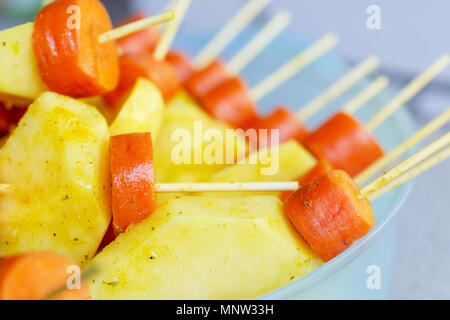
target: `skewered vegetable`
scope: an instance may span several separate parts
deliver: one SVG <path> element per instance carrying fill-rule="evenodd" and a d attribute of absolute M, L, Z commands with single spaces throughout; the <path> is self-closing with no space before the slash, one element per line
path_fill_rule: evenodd
<path fill-rule="evenodd" d="M 0 100 L 16 105 L 28 105 L 41 93 L 47 90 L 47 87 L 41 79 L 36 57 L 33 51 L 32 42 L 31 42 L 34 25 L 33 23 L 28 23 L 0 31 L 0 72 L 3 76 L 0 79 Z"/>
<path fill-rule="evenodd" d="M 351 177 L 343 171 L 334 170 L 305 185 L 288 197 L 283 205 L 286 214 L 300 233 L 323 260 L 328 261 L 335 257 L 369 232 L 375 224 L 375 220 L 371 206 L 368 200 L 358 198 L 359 188 L 353 181 Z"/>
<path fill-rule="evenodd" d="M 81 288 L 68 289 L 49 297 L 56 290 L 66 283 L 69 276 L 70 268 L 75 265 L 73 261 L 61 255 L 50 252 L 33 252 L 15 256 L 9 257 L 5 259 L 0 259 L 0 300 L 40 300 L 48 297 L 54 300 L 85 300 L 89 299 L 89 294 L 87 286 L 85 282 L 81 282 Z"/>
<path fill-rule="evenodd" d="M 9 192 L 0 196 L 0 257 L 15 255 L 30 251 L 50 250 L 67 256 L 79 263 L 84 263 L 93 257 L 110 221 L 110 181 L 108 164 L 109 160 L 109 131 L 105 120 L 95 108 L 69 98 L 52 93 L 43 93 L 31 106 L 0 151 L 0 181 L 5 181 L 15 186 Z"/>
<path fill-rule="evenodd" d="M 282 211 L 282 203 L 274 196 L 243 196 L 229 197 L 193 197 L 173 198 L 163 203 L 149 218 L 130 228 L 107 247 L 91 262 L 90 266 L 99 266 L 101 272 L 88 283 L 93 299 L 246 299 L 258 297 L 314 270 L 322 263 L 300 236 L 294 230 Z"/>
<path fill-rule="evenodd" d="M 189 57 L 185 53 L 180 51 L 181 50 L 170 50 L 166 57 L 166 61 L 170 63 L 174 68 L 176 71 L 181 82 L 184 83 L 192 74 L 194 69 L 192 65 Z"/>
<path fill-rule="evenodd" d="M 120 59 L 120 70 L 121 74 L 120 81 L 115 90 L 105 95 L 105 100 L 115 109 L 122 105 L 124 100 L 131 89 L 139 78 L 144 78 L 152 81 L 158 88 L 161 92 L 166 102 L 170 101 L 181 86 L 181 83 L 175 70 L 168 62 L 155 60 L 151 54 L 144 52 L 140 54 L 132 56 L 122 56 Z"/>
<path fill-rule="evenodd" d="M 132 90 L 110 127 L 110 132 L 112 136 L 130 133 L 143 133 L 150 132 L 155 142 L 162 124 L 164 113 L 164 101 L 161 93 L 157 87 L 151 82 L 145 79 L 139 79 Z"/>
<path fill-rule="evenodd" d="M 334 116 L 323 124 L 316 130 L 308 136 L 304 142 L 305 147 L 312 152 L 315 156 L 325 158 L 337 169 L 343 170 L 352 176 L 356 175 L 378 159 L 382 157 L 384 153 L 378 143 L 369 131 L 362 124 L 349 114 L 343 112 L 339 112 Z"/>
<path fill-rule="evenodd" d="M 121 50 L 123 55 L 132 55 L 139 54 L 143 52 L 153 52 L 160 38 L 161 34 L 160 30 L 156 27 L 152 26 L 154 27 L 149 27 L 121 38 L 117 42 Z M 144 19 L 148 17 L 148 15 L 142 12 L 137 12 L 131 16 L 120 24 L 120 26 L 126 25 L 130 23 Z"/>
<path fill-rule="evenodd" d="M 231 182 L 254 181 L 291 181 L 313 168 L 316 163 L 315 158 L 305 149 L 295 141 L 291 140 L 282 145 L 273 147 L 269 149 L 263 149 L 249 155 L 244 164 L 237 164 L 223 169 L 213 175 L 211 181 L 218 182 Z"/>
<path fill-rule="evenodd" d="M 152 142 L 150 134 L 146 133 L 138 133 L 134 134 L 125 134 L 111 137 L 111 162 L 113 225 L 116 236 L 123 232 L 131 225 L 139 222 L 146 218 L 155 210 L 156 206 L 154 175 L 153 152 Z"/>
<path fill-rule="evenodd" d="M 96 0 L 61 0 L 46 6 L 36 15 L 32 39 L 34 52 L 38 62 L 41 77 L 48 87 L 56 92 L 74 97 L 87 97 L 106 93 L 112 90 L 117 86 L 119 79 L 119 67 L 116 44 L 112 41 L 104 43 L 98 41 L 99 36 L 112 29 L 112 25 L 108 13 L 100 1 Z M 63 19 L 67 14 L 67 7 L 76 6 L 79 10 L 78 25 L 71 26 L 67 19 Z"/>

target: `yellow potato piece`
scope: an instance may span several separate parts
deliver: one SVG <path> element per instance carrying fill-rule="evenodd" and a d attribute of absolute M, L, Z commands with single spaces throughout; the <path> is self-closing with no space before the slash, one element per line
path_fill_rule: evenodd
<path fill-rule="evenodd" d="M 93 96 L 95 97 L 81 98 L 77 99 L 77 100 L 89 105 L 96 107 L 99 112 L 103 115 L 106 120 L 108 124 L 111 124 L 115 117 L 117 112 L 114 111 L 107 103 L 104 99 L 103 96 Z"/>
<path fill-rule="evenodd" d="M 162 124 L 165 105 L 161 92 L 153 83 L 145 79 L 139 79 L 136 83 L 127 99 L 110 127 L 110 132 L 112 136 L 131 133 L 135 133 L 150 132 L 152 136 L 153 141 L 156 141 Z"/>
<path fill-rule="evenodd" d="M 0 182 L 12 184 L 13 189 L 10 193 L 0 195 L 0 257 L 8 256 L 36 250 L 49 250 L 68 256 L 78 263 L 84 263 L 93 257 L 110 221 L 109 133 L 106 121 L 97 110 L 76 100 L 52 93 L 45 93 L 36 99 L 0 151 Z"/>
<path fill-rule="evenodd" d="M 316 159 L 302 146 L 297 142 L 292 140 L 278 146 L 267 149 L 263 149 L 248 156 L 243 164 L 237 164 L 224 169 L 218 172 L 213 175 L 211 181 L 218 182 L 254 182 L 259 181 L 263 182 L 268 181 L 292 181 L 297 179 L 302 175 L 314 167 L 316 163 Z"/>
<path fill-rule="evenodd" d="M 19 105 L 27 105 L 39 95 L 47 89 L 41 78 L 32 46 L 32 35 L 34 23 L 27 23 L 12 28 L 0 31 L 0 101 L 4 101 Z"/>
<path fill-rule="evenodd" d="M 158 182 L 203 182 L 208 181 L 213 173 L 227 166 L 227 159 L 230 159 L 231 164 L 235 163 L 236 159 L 239 154 L 245 154 L 246 143 L 243 136 L 226 135 L 226 131 L 232 128 L 215 120 L 198 106 L 185 92 L 181 91 L 168 105 L 164 114 L 164 122 L 158 139 L 155 145 L 155 164 L 156 178 Z M 178 155 L 174 149 L 182 144 L 184 140 L 178 139 L 172 139 L 175 132 L 183 132 L 188 134 L 190 145 L 188 148 L 190 154 L 187 160 L 177 164 L 174 158 L 174 154 Z M 216 131 L 224 139 L 216 145 L 218 145 L 222 155 L 208 162 L 204 160 L 210 155 L 216 155 L 213 150 L 214 141 L 208 141 L 204 140 L 204 135 L 211 129 Z M 200 155 L 200 163 L 196 163 L 194 154 Z M 197 136 L 201 139 L 200 144 L 196 145 L 194 140 Z M 200 133 L 198 136 L 195 130 Z"/>
<path fill-rule="evenodd" d="M 150 217 L 121 235 L 90 262 L 88 266 L 96 266 L 100 271 L 89 283 L 91 295 L 95 299 L 249 299 L 256 298 L 307 274 L 317 268 L 322 262 L 293 228 L 284 215 L 281 201 L 273 196 L 251 196 L 249 197 L 186 197 L 168 200 Z"/>

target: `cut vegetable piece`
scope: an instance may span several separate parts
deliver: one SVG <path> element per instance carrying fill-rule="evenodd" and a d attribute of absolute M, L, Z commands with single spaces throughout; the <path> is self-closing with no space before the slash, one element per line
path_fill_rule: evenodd
<path fill-rule="evenodd" d="M 152 26 L 139 31 L 119 39 L 117 40 L 118 44 L 122 50 L 122 55 L 132 55 L 139 54 L 143 52 L 153 52 L 159 40 L 161 33 L 158 27 Z M 148 17 L 148 15 L 142 12 L 137 12 L 121 23 L 120 26 L 121 26 L 143 19 Z"/>
<path fill-rule="evenodd" d="M 369 131 L 365 129 L 364 125 L 347 113 L 339 112 L 313 132 L 305 139 L 304 145 L 315 155 L 319 158 L 325 158 L 337 169 L 344 170 L 353 177 L 355 176 L 374 162 L 383 156 L 383 150 Z"/>
<path fill-rule="evenodd" d="M 285 107 L 281 106 L 280 107 L 276 107 L 274 111 L 270 114 L 264 117 L 258 119 L 252 123 L 251 127 L 257 130 L 265 129 L 268 130 L 269 138 L 267 141 L 270 141 L 270 134 L 271 130 L 279 130 L 279 142 L 280 144 L 292 139 L 296 140 L 302 143 L 305 138 L 309 133 L 307 129 L 300 121 L 292 111 Z M 266 141 L 259 141 L 259 148 L 270 146 L 264 143 Z"/>
<path fill-rule="evenodd" d="M 40 300 L 46 298 L 54 292 L 65 285 L 72 273 L 68 273 L 75 264 L 72 260 L 58 254 L 50 252 L 34 252 L 6 258 L 0 260 L 0 300 Z M 90 296 L 86 282 L 81 282 L 81 288 L 67 289 L 50 298 L 53 300 L 88 300 Z"/>
<path fill-rule="evenodd" d="M 112 136 L 130 133 L 143 133 L 150 132 L 155 142 L 162 124 L 164 111 L 164 101 L 161 93 L 157 87 L 150 81 L 140 78 L 136 83 L 130 94 L 110 127 L 110 131 Z"/>
<path fill-rule="evenodd" d="M 257 119 L 257 108 L 252 99 L 245 83 L 239 77 L 233 77 L 226 80 L 207 93 L 200 101 L 203 107 L 216 119 L 224 122 L 234 127 L 246 129 L 250 127 L 253 122 Z"/>
<path fill-rule="evenodd" d="M 153 152 L 151 136 L 149 133 L 136 133 L 132 134 L 127 134 L 111 137 L 111 162 L 113 225 L 115 234 L 117 235 L 125 231 L 130 225 L 138 223 L 152 214 L 156 207 L 154 175 Z"/>
<path fill-rule="evenodd" d="M 77 98 L 82 97 L 89 97 L 104 94 L 112 90 L 117 86 L 119 79 L 119 67 L 116 43 L 112 41 L 100 44 L 97 37 L 113 28 L 108 13 L 101 2 L 97 0 L 58 0 L 44 7 L 36 16 L 32 39 L 34 51 L 37 58 L 41 77 L 48 87 L 55 92 Z M 72 12 L 69 8 L 77 8 Z"/>
<path fill-rule="evenodd" d="M 186 80 L 185 85 L 186 90 L 199 102 L 208 92 L 227 79 L 229 76 L 227 72 L 226 67 L 220 60 L 216 60 L 210 64 L 206 67 L 202 69 L 194 71 L 188 79 Z"/>
<path fill-rule="evenodd" d="M 0 75 L 0 101 L 5 101 L 15 105 L 27 105 L 39 95 L 48 89 L 41 78 L 32 45 L 32 36 L 34 25 L 33 23 L 27 23 L 12 28 L 0 31 Z"/>
<path fill-rule="evenodd" d="M 375 225 L 374 213 L 368 200 L 358 198 L 359 188 L 348 174 L 339 170 L 333 170 L 302 187 L 287 198 L 284 205 L 285 212 L 296 228 L 319 256 L 325 261 L 329 261 L 351 246 L 354 242 L 366 235 Z"/>
<path fill-rule="evenodd" d="M 317 268 L 322 262 L 313 252 L 284 216 L 281 201 L 274 196 L 224 197 L 220 198 L 212 197 L 193 197 L 173 198 L 162 204 L 151 217 L 132 227 L 103 250 L 91 263 L 101 271 L 88 283 L 93 299 L 249 299 L 256 298 L 307 274 Z"/>
<path fill-rule="evenodd" d="M 120 65 L 121 75 L 119 84 L 115 90 L 104 96 L 106 100 L 115 110 L 121 107 L 124 101 L 139 78 L 144 78 L 153 82 L 161 92 L 165 101 L 167 102 L 171 100 L 181 86 L 181 83 L 175 70 L 167 61 L 158 61 L 153 58 L 151 54 L 146 53 L 142 53 L 134 56 L 124 56 L 120 58 Z"/>
<path fill-rule="evenodd" d="M 228 163 L 235 163 L 237 159 L 245 155 L 247 148 L 247 144 L 243 135 L 236 133 L 228 126 L 215 120 L 207 113 L 184 91 L 180 91 L 165 109 L 163 126 L 155 146 L 155 157 L 156 179 L 159 182 L 209 182 L 212 174 L 225 167 Z M 195 136 L 200 137 L 202 142 L 194 147 L 194 143 L 181 148 Z M 207 132 L 217 133 L 217 139 L 204 140 Z M 185 153 L 188 161 L 174 162 L 173 159 L 184 155 Z M 196 164 L 194 160 L 194 152 L 201 156 L 200 163 Z M 216 145 L 216 152 L 210 148 Z M 211 161 L 204 161 L 208 157 Z M 224 138 L 222 144 L 220 138 Z"/>
<path fill-rule="evenodd" d="M 104 99 L 103 96 L 93 96 L 95 97 L 83 98 L 77 99 L 80 101 L 86 104 L 96 107 L 99 112 L 103 115 L 109 125 L 110 125 L 116 116 L 117 112 L 114 112 L 117 110 L 113 110 Z"/>
<path fill-rule="evenodd" d="M 244 164 L 237 164 L 224 169 L 216 173 L 212 178 L 212 182 L 247 182 L 252 181 L 256 182 L 261 181 L 293 181 L 316 165 L 316 161 L 314 157 L 296 141 L 291 140 L 279 146 L 275 146 L 269 149 L 263 149 L 255 153 L 248 156 Z"/>
<path fill-rule="evenodd" d="M 15 255 L 31 251 L 51 250 L 69 257 L 78 263 L 84 263 L 94 255 L 110 221 L 111 214 L 110 209 L 109 132 L 106 122 L 103 117 L 95 108 L 70 98 L 53 93 L 44 93 L 32 104 L 1 150 L 0 155 L 0 181 L 11 184 L 13 189 L 0 197 L 0 257 Z"/>
<path fill-rule="evenodd" d="M 194 70 L 194 69 L 191 63 L 190 57 L 188 57 L 185 53 L 178 50 L 176 51 L 172 50 L 167 54 L 166 59 L 175 69 L 181 82 L 183 83 L 193 74 Z"/>
<path fill-rule="evenodd" d="M 299 178 L 299 185 L 300 187 L 319 178 L 321 176 L 334 169 L 333 168 L 332 166 L 326 159 L 322 158 L 319 158 L 316 165 L 310 170 Z M 293 192 L 290 191 L 285 191 L 287 192 L 282 192 L 280 197 L 283 201 L 284 200 Z"/>

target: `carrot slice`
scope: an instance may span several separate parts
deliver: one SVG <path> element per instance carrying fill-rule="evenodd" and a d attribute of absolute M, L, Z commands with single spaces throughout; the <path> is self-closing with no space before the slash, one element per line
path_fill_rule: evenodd
<path fill-rule="evenodd" d="M 34 31 L 32 37 L 33 46 L 42 79 L 52 91 L 77 98 L 100 95 L 115 89 L 119 79 L 119 67 L 117 53 L 117 48 L 115 42 L 109 42 L 102 44 L 98 44 L 98 37 L 105 32 L 113 29 L 108 13 L 100 1 L 96 0 L 59 0 L 44 7 L 38 14 L 35 20 Z"/>
<path fill-rule="evenodd" d="M 152 26 L 139 31 L 132 34 L 119 39 L 118 44 L 122 50 L 123 55 L 132 55 L 139 54 L 143 52 L 153 52 L 159 40 L 161 33 L 158 27 Z M 125 25 L 148 17 L 148 15 L 142 12 L 137 12 L 131 16 L 119 25 Z"/>
<path fill-rule="evenodd" d="M 226 80 L 229 76 L 226 69 L 224 63 L 219 60 L 214 61 L 206 67 L 202 69 L 194 71 L 191 75 L 185 82 L 185 88 L 191 96 L 195 98 L 197 101 L 201 101 L 206 94 L 220 84 Z"/>
<path fill-rule="evenodd" d="M 152 81 L 158 88 L 161 92 L 165 101 L 167 102 L 171 100 L 176 93 L 181 88 L 181 83 L 175 70 L 168 62 L 155 60 L 151 54 L 145 52 L 138 55 L 132 56 L 124 56 L 120 58 L 120 69 L 121 75 L 119 84 L 115 90 L 109 93 L 104 96 L 106 102 L 114 109 L 119 109 L 137 80 L 141 77 Z"/>
<path fill-rule="evenodd" d="M 178 50 L 176 51 L 173 50 L 168 53 L 166 57 L 166 61 L 170 63 L 175 69 L 181 82 L 183 83 L 193 74 L 194 70 L 189 57 L 185 53 Z"/>
<path fill-rule="evenodd" d="M 305 126 L 300 122 L 292 111 L 285 107 L 279 105 L 270 115 L 258 119 L 250 126 L 256 130 L 267 129 L 270 137 L 271 130 L 279 130 L 279 142 L 280 144 L 289 140 L 293 139 L 302 142 L 309 133 Z M 269 145 L 263 145 L 263 141 L 259 141 L 259 147 L 269 147 Z M 266 141 L 270 142 L 271 138 Z"/>
<path fill-rule="evenodd" d="M 254 122 L 257 117 L 257 109 L 250 96 L 247 87 L 243 81 L 237 77 L 232 77 L 213 89 L 204 96 L 201 101 L 202 106 L 215 118 L 237 128 L 248 128 L 250 124 Z"/>
<path fill-rule="evenodd" d="M 300 187 L 319 178 L 321 176 L 334 169 L 333 168 L 332 165 L 327 160 L 323 158 L 318 158 L 316 164 L 313 168 L 303 175 L 298 179 Z M 287 197 L 292 194 L 292 191 L 285 191 L 281 193 L 280 197 L 282 201 L 286 200 Z"/>
<path fill-rule="evenodd" d="M 111 137 L 111 162 L 113 225 L 116 236 L 126 230 L 130 225 L 138 223 L 149 216 L 156 209 L 156 203 L 154 179 L 154 171 L 152 142 L 150 133 L 135 133 L 116 136 Z"/>
<path fill-rule="evenodd" d="M 304 144 L 317 158 L 325 158 L 337 169 L 344 170 L 353 177 L 384 155 L 383 151 L 373 136 L 365 128 L 363 124 L 347 113 L 339 112 L 313 132 L 305 139 Z"/>
<path fill-rule="evenodd" d="M 354 242 L 367 234 L 376 225 L 372 209 L 368 200 L 358 198 L 359 188 L 348 174 L 339 170 L 333 170 L 305 185 L 288 197 L 284 203 L 284 211 L 297 230 L 310 245 L 315 252 L 325 261 L 329 261 L 351 246 Z"/>
<path fill-rule="evenodd" d="M 65 285 L 68 279 L 72 274 L 68 267 L 76 265 L 71 260 L 61 255 L 51 252 L 32 252 L 16 256 L 6 258 L 0 260 L 0 300 L 36 300 L 46 298 L 54 292 Z M 57 300 L 85 300 L 89 299 L 89 292 L 86 284 L 82 282 L 80 289 L 67 289 L 50 298 Z"/>

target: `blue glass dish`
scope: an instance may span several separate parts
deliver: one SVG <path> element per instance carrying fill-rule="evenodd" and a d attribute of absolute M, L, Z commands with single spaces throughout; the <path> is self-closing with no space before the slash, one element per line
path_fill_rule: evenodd
<path fill-rule="evenodd" d="M 377 223 L 371 233 L 356 243 L 343 253 L 311 273 L 281 288 L 265 295 L 260 299 L 377 299 L 386 298 L 389 288 L 395 256 L 395 224 L 391 223 L 407 196 L 414 182 L 410 182 L 396 189 L 373 203 Z M 305 69 L 290 81 L 259 103 L 262 112 L 267 111 L 272 107 L 280 104 L 287 105 L 296 110 L 308 102 L 347 72 L 352 66 L 339 55 L 338 51 L 333 50 Z M 274 44 L 268 48 L 251 64 L 244 70 L 243 75 L 251 87 L 292 57 L 312 43 L 315 40 L 296 34 L 288 34 L 278 38 Z M 416 131 L 411 115 L 406 108 L 402 108 L 386 121 L 374 133 L 385 150 L 391 150 Z M 314 128 L 328 118 L 374 79 L 369 78 L 362 81 L 307 122 L 310 128 Z M 192 34 L 184 33 L 177 40 L 176 46 L 194 55 L 203 46 L 212 35 L 208 34 Z M 363 122 L 367 121 L 393 97 L 393 92 L 386 90 L 360 109 L 356 115 Z M 251 30 L 242 34 L 224 53 L 225 61 L 242 47 L 255 31 Z M 371 275 L 368 271 L 369 266 L 375 266 L 380 270 L 381 289 L 370 289 L 367 282 Z"/>

